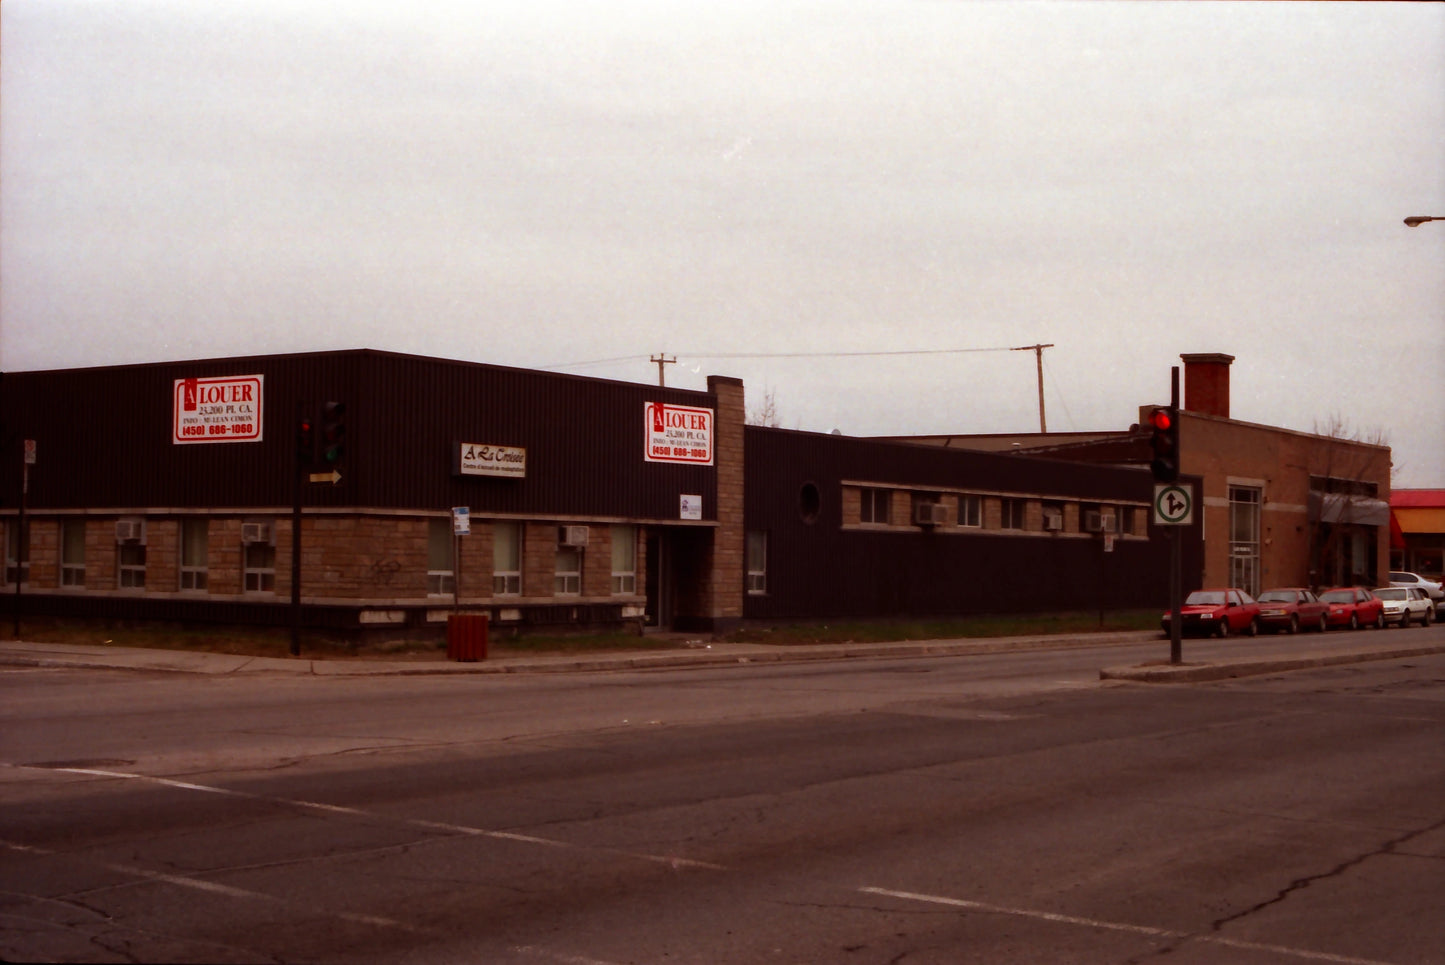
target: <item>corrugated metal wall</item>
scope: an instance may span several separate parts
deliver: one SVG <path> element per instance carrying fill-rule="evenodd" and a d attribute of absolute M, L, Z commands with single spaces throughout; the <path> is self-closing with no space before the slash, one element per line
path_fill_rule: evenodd
<path fill-rule="evenodd" d="M 748 426 L 745 437 L 747 527 L 768 533 L 768 594 L 745 598 L 747 618 L 873 617 L 1150 607 L 1167 603 L 1168 542 L 1156 528 L 1148 542 L 1118 539 L 1113 553 L 1104 554 L 1101 538 L 1072 539 L 975 531 L 964 534 L 920 530 L 908 532 L 841 529 L 842 480 L 1052 496 L 1083 501 L 1152 500 L 1153 478 L 1145 471 L 899 444 Z M 1198 525 L 1184 528 L 1186 587 L 1198 580 L 1203 558 Z M 799 493 L 807 482 L 819 487 L 822 512 L 808 524 L 799 509 Z"/>
<path fill-rule="evenodd" d="M 347 403 L 347 451 L 342 485 L 306 484 L 305 506 L 438 510 L 467 504 L 475 514 L 499 513 L 677 519 L 680 494 L 702 495 L 705 518 L 716 518 L 715 469 L 644 462 L 644 402 L 656 401 L 716 408 L 715 399 L 705 393 L 362 350 L 10 374 L 0 380 L 0 417 L 5 427 L 5 449 L 0 464 L 0 499 L 7 508 L 18 504 L 20 439 L 37 439 L 39 456 L 31 474 L 29 505 L 34 510 L 288 507 L 291 503 L 296 406 L 334 400 Z M 171 442 L 173 385 L 176 379 L 252 375 L 264 376 L 264 430 L 261 442 L 176 445 Z M 456 441 L 526 447 L 528 472 L 524 480 L 452 476 L 452 443 Z"/>

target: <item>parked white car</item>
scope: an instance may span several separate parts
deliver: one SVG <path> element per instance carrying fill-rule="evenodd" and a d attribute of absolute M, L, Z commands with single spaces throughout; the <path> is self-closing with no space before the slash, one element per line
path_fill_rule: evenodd
<path fill-rule="evenodd" d="M 1392 586 L 1376 589 L 1374 593 L 1384 604 L 1384 618 L 1387 623 L 1394 623 L 1404 628 L 1416 622 L 1428 627 L 1434 618 L 1434 605 L 1421 589 L 1413 586 L 1405 587 Z"/>
<path fill-rule="evenodd" d="M 1408 571 L 1391 571 L 1389 575 L 1390 585 L 1394 587 L 1417 587 L 1433 602 L 1437 616 L 1445 615 L 1445 589 L 1440 581 L 1433 581 Z"/>

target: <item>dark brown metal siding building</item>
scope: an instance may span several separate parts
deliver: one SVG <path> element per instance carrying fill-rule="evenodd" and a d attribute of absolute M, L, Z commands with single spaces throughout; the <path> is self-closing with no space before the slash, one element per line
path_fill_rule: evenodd
<path fill-rule="evenodd" d="M 678 491 L 703 495 L 704 518 L 716 519 L 716 483 L 713 468 L 643 462 L 643 411 L 647 401 L 708 407 L 712 396 L 702 393 L 493 366 L 360 350 L 352 351 L 6 374 L 0 384 L 0 405 L 12 467 L 19 467 L 19 439 L 37 440 L 38 458 L 30 473 L 30 509 L 119 508 L 290 507 L 295 435 L 298 408 L 332 400 L 346 402 L 347 442 L 342 484 L 307 486 L 306 506 L 438 510 L 468 504 L 475 515 L 488 512 L 676 518 Z M 175 446 L 170 439 L 174 380 L 246 375 L 265 377 L 262 442 Z M 527 448 L 528 473 L 525 479 L 458 477 L 451 472 L 452 447 L 457 441 Z M 0 474 L 0 499 L 7 508 L 18 504 L 19 475 L 15 468 Z"/>
<path fill-rule="evenodd" d="M 1105 554 L 1101 536 L 1064 538 L 1042 533 L 1019 534 L 981 528 L 965 533 L 940 527 L 846 528 L 842 514 L 844 482 L 852 479 L 899 487 L 898 494 L 964 490 L 1079 503 L 1127 501 L 1147 505 L 1152 501 L 1153 478 L 1144 471 L 749 426 L 746 433 L 746 518 L 748 531 L 767 533 L 767 593 L 747 595 L 744 614 L 751 619 L 822 617 L 887 617 L 1161 606 L 1168 598 L 1169 549 L 1163 531 L 1150 527 L 1147 538 L 1121 539 Z M 1185 585 L 1196 585 L 1201 564 L 1199 527 L 1183 527 Z M 818 500 L 815 518 L 801 496 L 805 486 L 817 487 Z"/>

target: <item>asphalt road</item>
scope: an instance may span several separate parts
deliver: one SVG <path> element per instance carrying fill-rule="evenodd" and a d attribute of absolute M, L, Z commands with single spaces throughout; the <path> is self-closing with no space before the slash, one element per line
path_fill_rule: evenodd
<path fill-rule="evenodd" d="M 1445 657 L 1430 656 L 1194 685 L 1099 682 L 1098 668 L 1159 649 L 1154 645 L 983 656 L 744 666 L 646 673 L 358 678 L 193 676 L 36 668 L 0 672 L 0 959 L 73 961 L 678 963 L 1169 962 L 1441 962 L 1445 946 Z"/>

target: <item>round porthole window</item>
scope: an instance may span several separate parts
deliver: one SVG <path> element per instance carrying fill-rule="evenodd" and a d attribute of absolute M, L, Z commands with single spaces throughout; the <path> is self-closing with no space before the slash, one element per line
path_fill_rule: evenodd
<path fill-rule="evenodd" d="M 799 512 L 804 523 L 811 524 L 817 521 L 821 509 L 821 497 L 818 487 L 813 482 L 808 482 L 801 487 L 799 498 Z"/>

